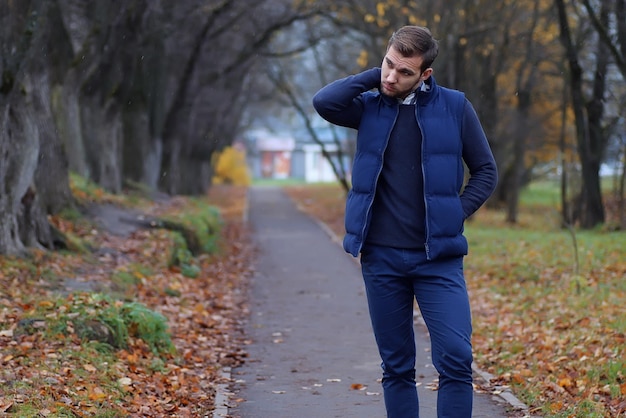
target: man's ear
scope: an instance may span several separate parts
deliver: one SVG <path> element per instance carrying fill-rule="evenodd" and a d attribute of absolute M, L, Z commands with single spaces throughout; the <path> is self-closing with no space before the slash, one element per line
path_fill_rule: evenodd
<path fill-rule="evenodd" d="M 432 68 L 428 68 L 422 73 L 422 77 L 421 77 L 423 81 L 427 80 L 432 74 L 433 73 L 433 69 Z"/>

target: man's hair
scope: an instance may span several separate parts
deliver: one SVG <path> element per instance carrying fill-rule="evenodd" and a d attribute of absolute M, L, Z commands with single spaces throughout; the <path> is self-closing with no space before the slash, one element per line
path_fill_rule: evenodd
<path fill-rule="evenodd" d="M 423 61 L 421 71 L 425 70 L 431 66 L 438 54 L 438 41 L 432 35 L 429 29 L 419 26 L 403 26 L 392 34 L 388 42 L 387 51 L 393 46 L 403 57 L 409 57 L 418 56 L 422 57 Z"/>

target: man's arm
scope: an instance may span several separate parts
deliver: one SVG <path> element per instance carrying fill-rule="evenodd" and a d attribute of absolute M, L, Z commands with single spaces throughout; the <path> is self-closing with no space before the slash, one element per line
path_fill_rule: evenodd
<path fill-rule="evenodd" d="M 481 207 L 494 191 L 498 181 L 497 166 L 485 134 L 474 109 L 470 102 L 466 99 L 462 131 L 463 151 L 463 158 L 470 172 L 470 178 L 461 196 L 461 201 L 466 218 L 470 216 Z"/>
<path fill-rule="evenodd" d="M 380 86 L 381 72 L 380 68 L 372 68 L 361 73 L 343 78 L 335 81 L 327 85 L 317 92 L 313 98 L 313 106 L 322 118 L 336 125 L 357 129 L 360 123 L 361 116 L 363 111 L 363 106 L 360 95 L 365 92 Z"/>

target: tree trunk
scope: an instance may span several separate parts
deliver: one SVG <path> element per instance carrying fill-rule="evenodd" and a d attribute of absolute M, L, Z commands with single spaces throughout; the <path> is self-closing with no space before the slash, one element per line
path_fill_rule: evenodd
<path fill-rule="evenodd" d="M 568 99 L 568 89 L 566 84 L 564 82 L 563 89 L 563 97 L 561 111 L 561 126 L 559 138 L 560 161 L 561 171 L 561 183 L 560 187 L 561 193 L 561 212 L 563 226 L 571 226 L 573 223 L 573 219 L 569 196 L 568 195 L 569 171 L 569 165 L 567 159 L 567 138 L 566 131 L 567 127 Z"/>
<path fill-rule="evenodd" d="M 102 105 L 97 97 L 85 97 L 82 101 L 81 121 L 89 170 L 94 181 L 105 189 L 114 193 L 119 193 L 122 188 L 122 169 L 121 165 L 123 152 L 122 147 L 123 141 L 121 113 L 115 103 L 111 102 Z"/>
<path fill-rule="evenodd" d="M 39 130 L 37 125 L 32 118 L 32 114 L 29 110 L 28 96 L 16 89 L 1 106 L 2 112 L 0 116 L 0 188 L 0 254 L 23 255 L 25 251 L 25 241 L 33 241 L 34 226 L 40 223 L 37 217 L 40 213 L 36 209 L 36 191 L 33 186 L 40 148 Z"/>
<path fill-rule="evenodd" d="M 588 134 L 578 138 L 583 141 L 578 144 L 582 168 L 583 187 L 582 192 L 582 210 L 581 227 L 592 228 L 605 221 L 605 214 L 600 177 L 600 169 L 608 142 L 608 133 L 603 126 L 606 85 L 606 76 L 608 69 L 610 55 L 606 44 L 598 42 L 596 49 L 595 69 L 591 99 L 586 104 L 586 110 Z M 608 7 L 605 1 L 601 3 L 600 22 L 608 28 Z"/>
<path fill-rule="evenodd" d="M 123 112 L 123 179 L 141 183 L 154 191 L 158 189 L 163 153 L 163 130 L 165 115 L 165 98 L 167 94 L 168 69 L 170 64 L 165 45 L 163 22 L 163 11 L 159 9 L 151 12 L 146 10 L 142 23 L 147 34 L 142 37 L 141 55 L 133 56 L 136 61 L 134 81 L 130 86 L 128 94 L 129 100 L 124 101 Z"/>
<path fill-rule="evenodd" d="M 626 230 L 626 143 L 622 151 L 622 172 L 620 176 L 619 185 L 619 189 L 618 204 L 617 204 L 619 216 L 619 222 L 621 230 Z"/>
<path fill-rule="evenodd" d="M 51 104 L 56 128 L 62 143 L 64 153 L 68 162 L 68 166 L 69 170 L 83 177 L 88 178 L 90 177 L 89 167 L 86 160 L 86 154 L 81 122 L 81 110 L 80 112 L 78 77 L 76 73 L 76 69 L 70 69 L 68 72 L 61 85 L 53 87 L 51 95 Z"/>
<path fill-rule="evenodd" d="M 140 183 L 153 190 L 157 190 L 160 171 L 163 154 L 162 141 L 160 137 L 156 137 L 151 135 L 152 130 L 150 126 L 152 122 L 149 114 L 145 111 L 145 107 L 141 106 L 128 106 L 124 109 L 123 116 L 123 137 L 124 137 L 122 154 L 123 164 L 123 179 Z"/>
<path fill-rule="evenodd" d="M 40 137 L 40 147 L 38 163 L 35 175 L 35 187 L 38 199 L 44 214 L 52 214 L 57 213 L 73 205 L 73 197 L 69 187 L 68 162 L 53 119 L 50 103 L 50 87 L 47 75 L 42 74 L 33 89 L 33 118 L 37 124 Z M 50 243 L 50 238 L 46 236 L 46 241 Z M 41 225 L 39 229 L 45 229 Z"/>
<path fill-rule="evenodd" d="M 582 69 L 579 61 L 578 50 L 573 43 L 564 2 L 563 0 L 555 0 L 559 16 L 560 32 L 560 38 L 564 47 L 569 67 L 570 87 L 572 95 L 572 103 L 575 119 L 577 140 L 579 157 L 581 161 L 583 186 L 579 198 L 579 208 L 580 223 L 583 228 L 593 228 L 598 224 L 604 222 L 604 211 L 600 186 L 599 175 L 600 163 L 604 149 L 602 136 L 597 129 L 599 129 L 597 116 L 602 114 L 602 96 L 598 96 L 601 90 L 603 96 L 604 88 L 597 78 L 594 87 L 594 106 L 600 105 L 601 109 L 585 108 Z M 590 109 L 595 116 L 590 121 L 589 114 Z M 599 61 L 605 59 L 600 56 L 595 57 Z M 603 75 L 598 72 L 595 77 Z M 589 129 L 594 129 L 593 135 Z M 597 70 L 601 67 L 599 63 Z"/>
<path fill-rule="evenodd" d="M 479 70 L 478 89 L 474 91 L 475 95 L 469 97 L 476 97 L 476 110 L 497 162 L 505 160 L 500 154 L 504 151 L 502 141 L 498 136 L 497 131 L 497 127 L 499 123 L 499 110 L 497 94 L 497 78 L 498 74 L 492 68 L 493 53 L 488 55 L 476 57 Z M 503 187 L 499 183 L 494 194 L 495 199 L 491 198 L 487 201 L 487 206 L 492 207 L 504 201 L 497 202 L 497 199 L 500 193 L 497 189 Z M 498 167 L 498 172 L 503 172 L 502 167 Z"/>

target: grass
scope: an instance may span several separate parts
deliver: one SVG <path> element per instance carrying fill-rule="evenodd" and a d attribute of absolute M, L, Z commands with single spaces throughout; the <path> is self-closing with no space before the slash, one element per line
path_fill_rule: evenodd
<path fill-rule="evenodd" d="M 504 213 L 483 208 L 466 223 L 466 235 L 470 244 L 470 253 L 466 259 L 466 278 L 473 308 L 475 357 L 478 366 L 496 376 L 494 384 L 507 385 L 536 412 L 546 417 L 619 417 L 626 408 L 626 292 L 626 232 L 608 232 L 601 229 L 574 232 L 577 248 L 570 232 L 560 228 L 558 184 L 544 182 L 531 185 L 521 196 L 520 222 L 513 226 L 506 224 Z M 286 190 L 301 208 L 326 223 L 339 235 L 343 235 L 343 193 L 337 185 L 289 186 Z"/>
<path fill-rule="evenodd" d="M 577 231 L 578 258 L 569 233 L 557 229 L 543 231 L 494 227 L 500 214 L 483 210 L 466 230 L 471 250 L 466 262 L 467 278 L 474 305 L 477 356 L 483 367 L 502 376 L 504 381 L 528 392 L 527 399 L 538 399 L 547 404 L 546 416 L 593 416 L 588 401 L 593 400 L 594 408 L 602 414 L 609 414 L 609 407 L 623 397 L 626 370 L 621 359 L 626 351 L 623 302 L 626 298 L 626 256 L 626 234 L 595 231 Z M 570 402 L 552 402 L 546 391 L 546 382 L 555 384 L 547 386 Z M 528 376 L 521 374 L 520 366 L 536 368 L 536 374 Z M 514 346 L 521 342 L 526 349 L 520 350 Z M 558 415 L 565 410 L 576 415 Z"/>

